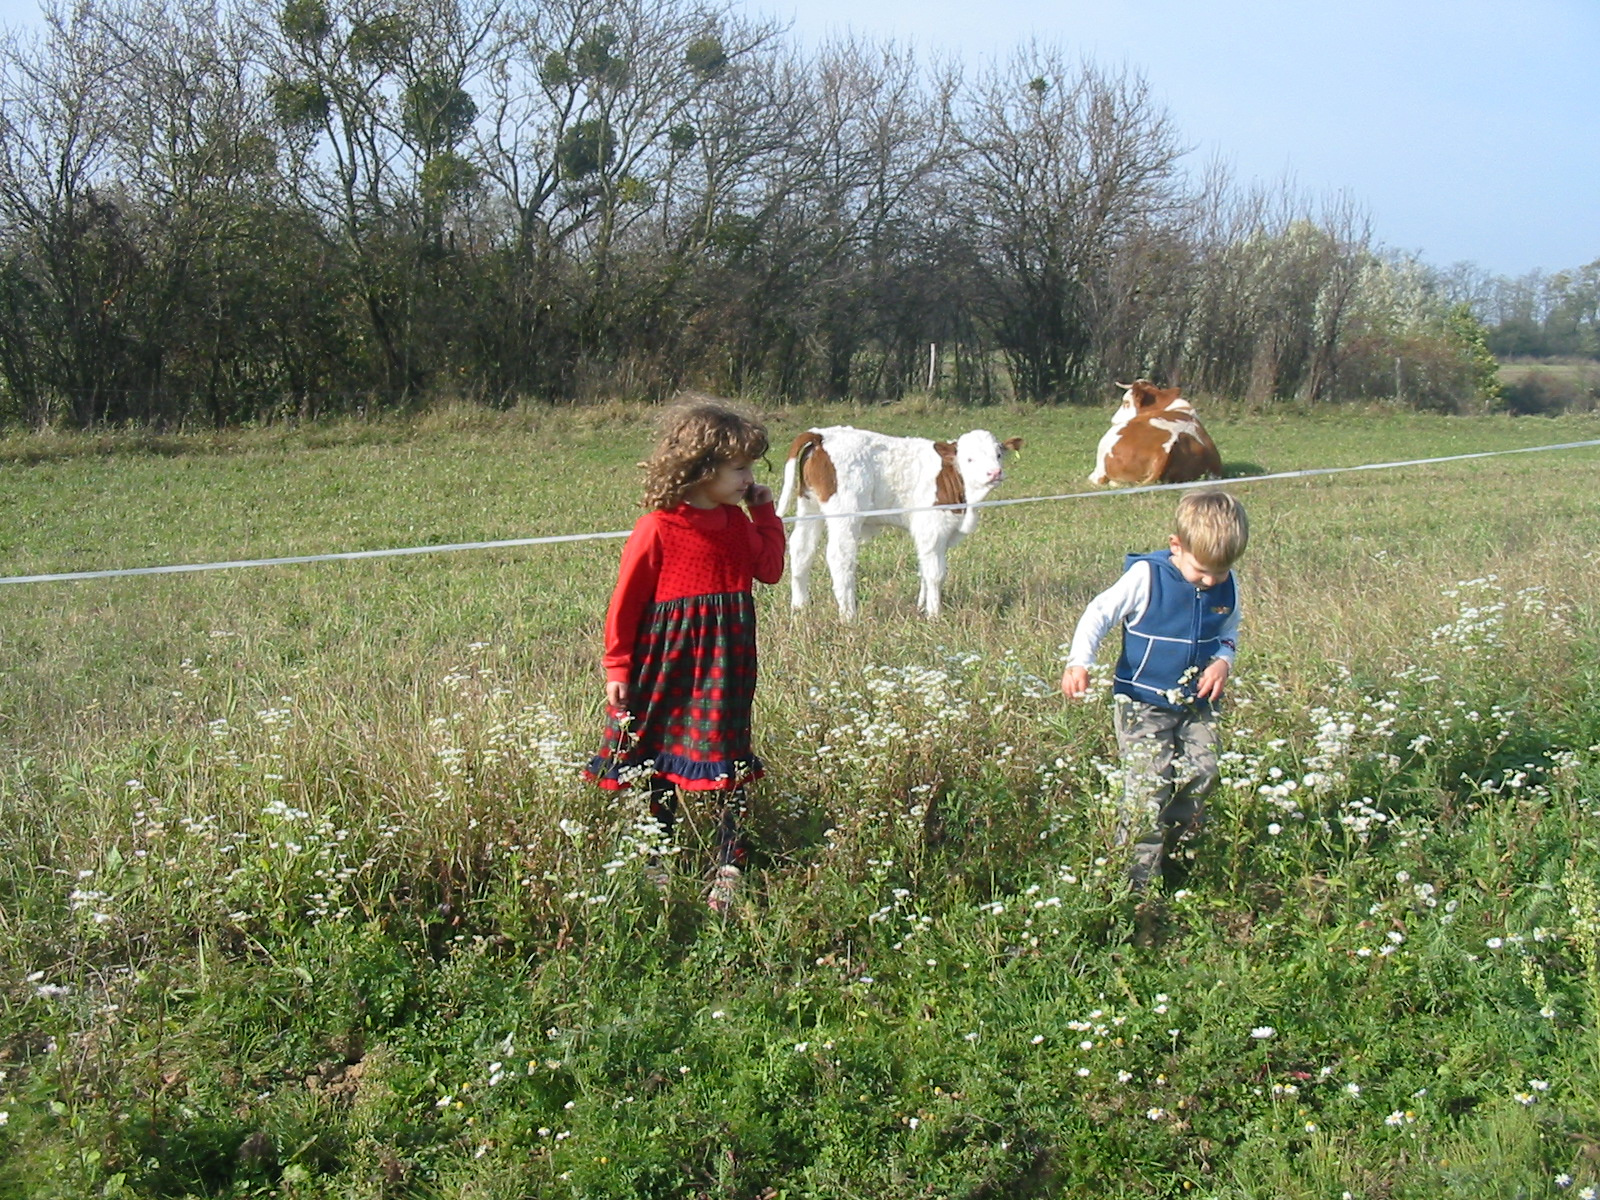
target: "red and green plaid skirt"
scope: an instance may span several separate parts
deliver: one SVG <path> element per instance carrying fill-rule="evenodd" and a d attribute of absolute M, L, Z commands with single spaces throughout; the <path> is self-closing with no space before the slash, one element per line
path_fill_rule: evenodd
<path fill-rule="evenodd" d="M 653 774 L 688 790 L 729 789 L 761 776 L 762 766 L 751 750 L 751 709 L 757 674 L 754 602 L 748 591 L 693 596 L 655 604 L 644 616 L 635 641 L 627 711 L 609 711 L 602 749 L 583 774 L 603 788 L 618 789 Z"/>

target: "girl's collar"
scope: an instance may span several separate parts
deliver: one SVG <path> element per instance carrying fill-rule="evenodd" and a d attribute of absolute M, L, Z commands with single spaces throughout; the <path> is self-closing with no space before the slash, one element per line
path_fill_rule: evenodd
<path fill-rule="evenodd" d="M 702 520 L 710 518 L 731 506 L 719 504 L 709 508 L 701 508 L 686 501 L 680 501 L 675 507 L 665 511 L 692 519 Z"/>

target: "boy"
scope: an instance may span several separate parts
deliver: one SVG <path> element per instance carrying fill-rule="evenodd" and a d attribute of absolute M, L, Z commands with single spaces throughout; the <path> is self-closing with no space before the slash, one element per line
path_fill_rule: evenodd
<path fill-rule="evenodd" d="M 1088 669 L 1106 632 L 1120 621 L 1124 640 L 1113 683 L 1115 731 L 1125 774 L 1125 790 L 1116 830 L 1117 845 L 1132 843 L 1129 879 L 1134 892 L 1143 892 L 1161 871 L 1165 857 L 1183 835 L 1197 832 L 1204 819 L 1203 800 L 1218 781 L 1216 711 L 1235 658 L 1239 615 L 1237 588 L 1231 569 L 1248 544 L 1248 521 L 1242 505 L 1227 492 L 1209 490 L 1186 493 L 1179 504 L 1168 550 L 1127 557 L 1122 579 L 1092 600 L 1076 626 L 1060 688 L 1067 697 L 1082 697 L 1089 685 Z"/>

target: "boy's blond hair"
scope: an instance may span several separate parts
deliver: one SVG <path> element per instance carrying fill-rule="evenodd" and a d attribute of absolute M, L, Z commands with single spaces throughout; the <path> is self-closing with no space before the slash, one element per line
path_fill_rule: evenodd
<path fill-rule="evenodd" d="M 670 509 L 680 503 L 694 486 L 711 477 L 722 464 L 741 458 L 753 460 L 764 458 L 770 445 L 765 427 L 757 417 L 728 401 L 700 393 L 686 393 L 663 412 L 658 424 L 658 442 L 649 459 L 639 465 L 645 470 L 643 504 L 647 508 Z"/>
<path fill-rule="evenodd" d="M 1178 505 L 1175 520 L 1174 534 L 1185 549 L 1203 564 L 1220 569 L 1231 567 L 1245 552 L 1249 536 L 1248 517 L 1241 503 L 1230 494 L 1219 490 L 1204 490 L 1185 493 Z"/>

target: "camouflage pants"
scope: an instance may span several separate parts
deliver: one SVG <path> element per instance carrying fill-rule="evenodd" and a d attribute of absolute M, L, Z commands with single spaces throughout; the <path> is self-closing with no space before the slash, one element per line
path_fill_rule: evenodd
<path fill-rule="evenodd" d="M 1126 783 L 1116 827 L 1116 845 L 1130 847 L 1129 880 L 1136 890 L 1144 890 L 1160 873 L 1164 860 L 1180 839 L 1197 833 L 1204 822 L 1204 800 L 1218 780 L 1218 748 L 1217 715 L 1209 709 L 1166 710 L 1118 694 L 1115 699 L 1114 725 Z"/>

